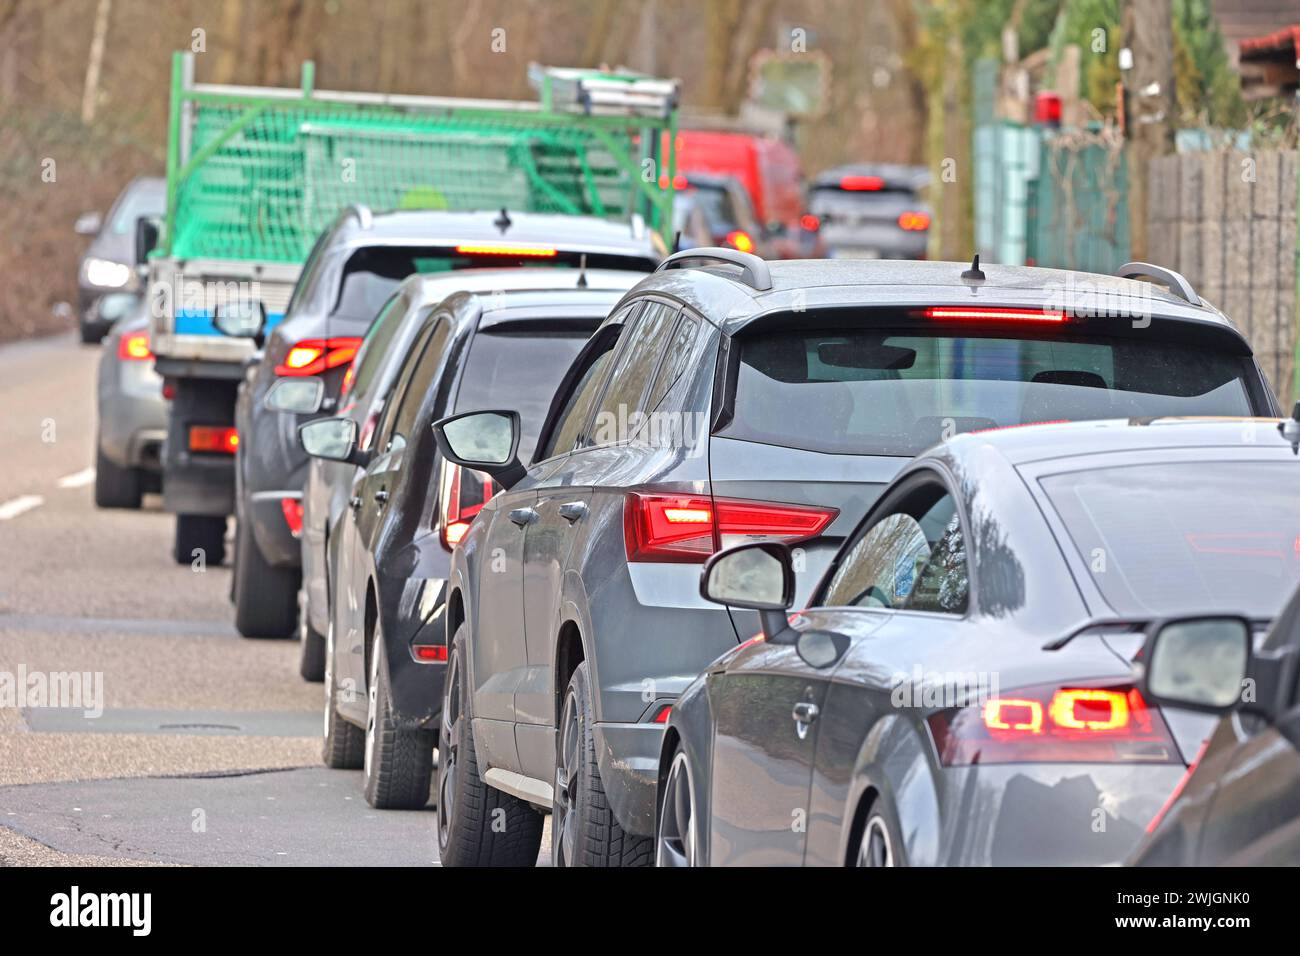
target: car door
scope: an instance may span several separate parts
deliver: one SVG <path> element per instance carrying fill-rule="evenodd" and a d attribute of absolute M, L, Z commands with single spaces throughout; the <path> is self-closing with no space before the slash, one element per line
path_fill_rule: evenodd
<path fill-rule="evenodd" d="M 554 766 L 555 686 L 553 667 L 563 574 L 574 539 L 590 519 L 591 475 L 575 457 L 612 371 L 624 351 L 618 346 L 627 338 L 626 326 L 640 308 L 640 303 L 631 303 L 598 330 L 591 346 L 578 358 L 583 367 L 575 370 L 553 428 L 543 438 L 547 446 L 538 450 L 539 462 L 552 462 L 537 485 L 531 520 L 524 537 L 523 587 L 526 675 L 516 688 L 515 705 L 520 758 L 527 775 L 549 780 Z"/>

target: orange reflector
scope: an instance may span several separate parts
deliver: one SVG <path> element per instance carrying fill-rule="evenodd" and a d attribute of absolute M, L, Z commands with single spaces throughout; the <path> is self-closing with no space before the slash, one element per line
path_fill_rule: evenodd
<path fill-rule="evenodd" d="M 209 452 L 234 454 L 238 446 L 239 440 L 236 428 L 229 426 L 191 426 L 189 432 L 189 450 L 197 452 Z"/>
<path fill-rule="evenodd" d="M 543 258 L 552 258 L 558 254 L 556 249 L 533 246 L 471 243 L 458 245 L 455 250 L 460 254 L 475 255 L 512 256 Z"/>
<path fill-rule="evenodd" d="M 416 659 L 423 662 L 447 662 L 448 648 L 444 645 L 413 645 L 412 650 Z"/>

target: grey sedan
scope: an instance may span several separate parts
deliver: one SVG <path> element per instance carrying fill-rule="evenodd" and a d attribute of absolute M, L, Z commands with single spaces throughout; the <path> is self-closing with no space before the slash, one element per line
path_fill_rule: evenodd
<path fill-rule="evenodd" d="M 1300 574 L 1292 549 L 1300 529 L 1299 462 L 1271 420 L 1134 420 L 1037 426 L 956 437 L 919 456 L 896 477 L 838 553 L 805 610 L 787 618 L 794 584 L 789 550 L 777 542 L 743 545 L 713 557 L 703 572 L 702 593 L 709 600 L 760 611 L 761 634 L 721 656 L 679 697 L 670 716 L 660 761 L 656 856 L 662 865 L 1064 865 L 1121 863 L 1178 784 L 1212 726 L 1211 718 L 1142 692 L 1130 667 L 1153 625 L 1189 609 L 1245 615 L 1251 627 L 1265 627 Z"/>

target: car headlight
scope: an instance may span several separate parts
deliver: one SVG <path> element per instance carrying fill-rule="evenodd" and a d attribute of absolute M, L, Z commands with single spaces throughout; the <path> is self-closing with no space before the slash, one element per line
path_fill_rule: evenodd
<path fill-rule="evenodd" d="M 84 271 L 87 282 L 94 286 L 110 288 L 119 288 L 126 285 L 130 281 L 132 271 L 130 267 L 122 263 L 96 258 L 90 258 L 85 261 Z"/>

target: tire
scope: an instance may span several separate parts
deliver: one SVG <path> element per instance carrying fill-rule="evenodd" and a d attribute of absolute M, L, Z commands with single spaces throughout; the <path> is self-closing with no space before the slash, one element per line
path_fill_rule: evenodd
<path fill-rule="evenodd" d="M 368 708 L 364 766 L 364 794 L 368 804 L 377 809 L 421 809 L 428 803 L 433 770 L 433 752 L 437 733 L 427 730 L 398 728 L 393 719 L 391 709 L 391 692 L 382 631 L 376 621 L 368 683 Z"/>
<path fill-rule="evenodd" d="M 590 689 L 588 664 L 584 661 L 578 666 L 569 682 L 557 736 L 555 798 L 552 814 L 552 855 L 555 866 L 635 867 L 653 865 L 655 840 L 626 833 L 617 822 L 609 806 L 599 774 L 593 730 L 594 718 Z"/>
<path fill-rule="evenodd" d="M 487 785 L 479 775 L 471 724 L 472 708 L 466 665 L 466 628 L 463 622 L 455 633 L 451 647 L 440 722 L 439 757 L 437 772 L 437 831 L 440 860 L 443 866 L 534 866 L 542 843 L 543 816 L 526 802 Z"/>
<path fill-rule="evenodd" d="M 102 342 L 109 330 L 109 326 L 93 323 L 88 323 L 83 320 L 79 324 L 79 330 L 80 340 L 83 344 L 92 345 L 96 345 Z"/>
<path fill-rule="evenodd" d="M 877 799 L 870 808 L 851 863 L 854 867 L 891 867 L 903 865 L 898 858 L 898 852 L 901 842 L 897 827 L 881 801 Z"/>
<path fill-rule="evenodd" d="M 294 635 L 298 620 L 297 596 L 300 574 L 297 569 L 273 567 L 265 561 L 246 522 L 239 521 L 236 528 L 235 565 L 232 576 L 233 580 L 236 630 L 246 638 L 286 638 Z"/>
<path fill-rule="evenodd" d="M 338 714 L 335 704 L 336 690 L 334 684 L 333 655 L 333 638 L 332 633 L 326 638 L 324 677 L 325 698 L 324 721 L 324 732 L 322 758 L 326 766 L 335 769 L 361 769 L 364 760 L 365 732 Z M 332 621 L 329 628 L 333 631 Z"/>
<path fill-rule="evenodd" d="M 308 682 L 318 683 L 324 681 L 325 669 L 326 639 L 311 627 L 305 607 L 300 612 L 299 634 L 300 638 L 300 660 L 299 669 L 301 677 Z"/>
<path fill-rule="evenodd" d="M 218 566 L 225 560 L 225 544 L 226 518 L 202 515 L 176 515 L 173 557 L 178 564 L 190 564 L 194 559 L 194 550 L 202 550 L 207 565 Z"/>
<path fill-rule="evenodd" d="M 136 469 L 117 465 L 104 455 L 102 448 L 97 448 L 95 469 L 94 498 L 97 507 L 116 509 L 140 509 L 143 493 L 143 484 L 141 472 Z"/>
<path fill-rule="evenodd" d="M 660 867 L 690 867 L 700 865 L 698 830 L 695 824 L 696 806 L 693 772 L 684 750 L 679 745 L 674 751 L 668 775 L 665 781 L 656 829 L 655 846 L 655 866 Z"/>

